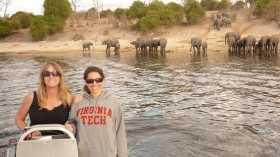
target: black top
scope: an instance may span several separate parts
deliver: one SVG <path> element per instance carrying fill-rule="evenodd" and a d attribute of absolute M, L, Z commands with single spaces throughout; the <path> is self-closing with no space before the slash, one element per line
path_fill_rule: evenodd
<path fill-rule="evenodd" d="M 69 115 L 70 108 L 67 104 L 65 108 L 63 104 L 62 104 L 56 107 L 51 110 L 49 110 L 45 108 L 40 109 L 40 107 L 38 103 L 38 100 L 36 91 L 34 91 L 34 95 L 33 100 L 31 106 L 29 110 L 29 115 L 31 123 L 30 126 L 34 125 L 43 124 L 59 124 L 64 125 L 68 119 Z"/>

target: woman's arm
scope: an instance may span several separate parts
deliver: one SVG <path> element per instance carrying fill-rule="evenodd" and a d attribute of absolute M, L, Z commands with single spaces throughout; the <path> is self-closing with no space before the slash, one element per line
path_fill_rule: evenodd
<path fill-rule="evenodd" d="M 17 113 L 15 118 L 15 122 L 17 126 L 20 130 L 24 130 L 24 129 L 26 126 L 25 119 L 29 111 L 31 104 L 33 100 L 33 96 L 34 96 L 33 92 L 32 92 L 28 94 L 25 98 L 22 104 Z"/>
<path fill-rule="evenodd" d="M 116 131 L 117 145 L 117 156 L 120 157 L 127 157 L 128 155 L 127 146 L 126 133 L 124 121 L 123 110 L 121 104 L 119 104 L 117 109 L 116 122 L 115 120 L 116 124 L 115 123 L 116 129 L 115 127 Z"/>
<path fill-rule="evenodd" d="M 78 94 L 74 96 L 70 94 L 69 93 L 68 99 L 68 103 L 69 101 L 68 105 L 69 103 L 70 107 L 75 103 L 79 103 L 83 98 L 83 93 L 78 93 Z"/>

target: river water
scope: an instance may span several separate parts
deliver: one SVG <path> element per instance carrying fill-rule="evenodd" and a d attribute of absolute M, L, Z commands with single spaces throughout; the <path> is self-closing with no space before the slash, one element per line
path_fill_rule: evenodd
<path fill-rule="evenodd" d="M 129 157 L 250 157 L 272 157 L 280 156 L 280 61 L 279 56 L 262 57 L 262 56 L 230 57 L 225 53 L 211 52 L 206 55 L 195 55 L 184 52 L 172 52 L 164 54 L 135 54 L 135 52 L 123 52 L 119 55 L 112 54 L 108 56 L 103 53 L 82 54 L 81 52 L 69 52 L 69 54 L 59 54 L 23 55 L 18 56 L 0 55 L 0 145 L 3 149 L 10 138 L 17 137 L 19 133 L 14 123 L 14 117 L 24 98 L 31 91 L 36 90 L 39 70 L 44 62 L 51 59 L 59 63 L 62 67 L 67 77 L 67 81 L 74 95 L 81 92 L 83 84 L 83 73 L 87 66 L 93 65 L 101 67 L 106 74 L 105 87 L 115 94 L 123 104 L 128 142 Z"/>

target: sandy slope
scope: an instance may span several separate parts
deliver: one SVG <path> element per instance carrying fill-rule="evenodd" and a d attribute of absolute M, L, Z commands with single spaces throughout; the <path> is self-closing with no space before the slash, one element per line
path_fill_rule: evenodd
<path fill-rule="evenodd" d="M 78 27 L 74 25 L 74 27 L 67 26 L 63 32 L 47 38 L 45 41 L 36 42 L 32 42 L 28 34 L 28 30 L 21 30 L 9 37 L 0 41 L 1 49 L 0 54 L 4 55 L 13 54 L 28 54 L 48 52 L 61 52 L 78 51 L 82 53 L 82 43 L 89 41 L 93 42 L 94 46 L 94 50 L 90 52 L 99 53 L 104 53 L 105 46 L 101 44 L 102 40 L 113 37 L 119 39 L 121 46 L 121 52 L 134 50 L 134 47 L 129 43 L 141 35 L 141 33 L 123 28 L 122 26 L 117 28 L 113 26 L 112 22 L 108 22 L 105 18 L 102 22 L 96 23 L 91 22 L 90 26 L 84 23 L 82 27 Z M 231 12 L 231 14 L 235 19 L 232 24 L 232 27 L 227 28 L 223 27 L 220 31 L 213 29 L 211 17 L 217 12 L 207 12 L 205 19 L 196 25 L 185 25 L 175 26 L 171 28 L 165 28 L 149 34 L 148 35 L 156 38 L 161 37 L 166 37 L 168 40 L 167 51 L 184 51 L 189 52 L 190 44 L 190 39 L 195 36 L 203 38 L 201 39 L 208 42 L 208 52 L 219 51 L 225 52 L 227 48 L 224 44 L 224 33 L 231 31 L 239 31 L 244 36 L 251 34 L 256 36 L 258 40 L 263 35 L 280 34 L 280 28 L 276 22 L 267 22 L 263 20 L 257 19 L 251 16 L 245 11 L 241 11 L 237 12 Z M 73 40 L 74 36 L 78 34 L 84 36 L 85 40 Z"/>

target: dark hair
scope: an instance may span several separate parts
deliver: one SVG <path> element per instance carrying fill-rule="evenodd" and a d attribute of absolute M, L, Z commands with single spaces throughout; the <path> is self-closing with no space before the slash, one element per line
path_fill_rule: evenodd
<path fill-rule="evenodd" d="M 104 80 L 105 77 L 103 72 L 102 69 L 99 68 L 99 67 L 93 66 L 91 66 L 87 68 L 84 73 L 84 77 L 83 77 L 85 81 L 87 78 L 88 74 L 92 72 L 96 72 L 100 74 L 100 75 Z"/>

